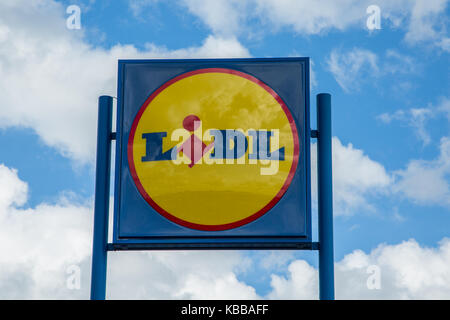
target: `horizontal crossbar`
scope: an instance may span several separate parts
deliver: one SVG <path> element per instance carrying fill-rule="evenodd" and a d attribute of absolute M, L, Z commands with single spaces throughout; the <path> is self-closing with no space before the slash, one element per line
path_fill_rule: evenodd
<path fill-rule="evenodd" d="M 295 243 L 290 243 L 107 243 L 107 251 L 130 251 L 153 250 L 319 250 L 319 242 L 299 242 Z"/>

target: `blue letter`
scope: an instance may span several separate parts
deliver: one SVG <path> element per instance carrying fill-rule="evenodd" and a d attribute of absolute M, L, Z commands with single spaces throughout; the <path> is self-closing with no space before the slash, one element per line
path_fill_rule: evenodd
<path fill-rule="evenodd" d="M 167 136 L 167 132 L 157 132 L 155 133 L 146 133 L 142 134 L 142 138 L 146 140 L 146 155 L 142 157 L 141 161 L 143 162 L 152 161 L 171 160 L 172 148 L 163 153 L 162 150 L 162 139 Z"/>

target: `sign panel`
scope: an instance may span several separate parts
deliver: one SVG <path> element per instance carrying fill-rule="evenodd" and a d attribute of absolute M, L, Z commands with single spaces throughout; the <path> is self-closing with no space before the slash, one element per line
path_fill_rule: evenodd
<path fill-rule="evenodd" d="M 260 241 L 280 242 L 293 241 L 311 241 L 309 143 L 309 60 L 305 57 L 276 59 L 145 60 L 119 60 L 118 116 L 117 127 L 114 233 L 114 243 L 195 242 Z"/>

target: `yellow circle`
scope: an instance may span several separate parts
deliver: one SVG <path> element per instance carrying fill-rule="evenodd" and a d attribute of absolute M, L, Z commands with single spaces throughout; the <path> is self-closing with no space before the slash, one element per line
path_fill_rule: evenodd
<path fill-rule="evenodd" d="M 202 69 L 178 77 L 165 84 L 146 101 L 134 121 L 128 147 L 130 167 L 136 183 L 141 194 L 159 213 L 176 223 L 199 230 L 223 230 L 246 224 L 262 215 L 281 198 L 292 179 L 298 159 L 298 139 L 295 124 L 287 108 L 275 92 L 266 85 L 250 75 L 226 69 Z M 193 159 L 180 150 L 176 152 L 176 158 L 166 160 L 150 161 L 144 157 L 150 152 L 157 153 L 158 150 L 147 150 L 156 146 L 147 144 L 146 134 L 158 133 L 162 134 L 162 153 L 171 150 L 179 150 L 183 143 L 193 134 L 207 145 L 211 143 L 211 129 L 222 130 L 236 130 L 246 136 L 247 148 L 244 155 L 236 159 L 217 160 L 211 164 L 212 148 L 192 166 L 187 165 Z M 249 155 L 258 151 L 254 150 L 254 136 L 250 132 L 265 130 L 272 132 L 273 136 L 269 139 L 270 152 L 283 149 L 283 159 L 274 160 L 250 159 Z M 202 126 L 191 132 L 183 128 L 183 120 L 190 115 L 196 115 Z M 231 139 L 229 147 L 234 147 Z"/>

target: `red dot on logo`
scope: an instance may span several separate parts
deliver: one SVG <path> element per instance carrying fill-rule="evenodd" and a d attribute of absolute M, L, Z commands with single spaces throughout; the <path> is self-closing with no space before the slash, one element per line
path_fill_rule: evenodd
<path fill-rule="evenodd" d="M 194 115 L 189 115 L 183 119 L 183 126 L 186 130 L 190 131 L 194 131 L 195 130 L 199 127 L 200 123 L 200 120 L 198 116 Z"/>

